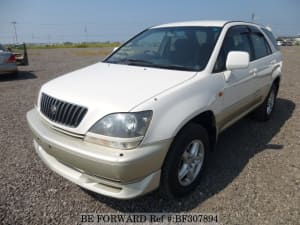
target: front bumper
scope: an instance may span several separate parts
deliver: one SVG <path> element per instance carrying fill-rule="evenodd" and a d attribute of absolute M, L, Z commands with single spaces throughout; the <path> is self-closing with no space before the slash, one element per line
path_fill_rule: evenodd
<path fill-rule="evenodd" d="M 34 145 L 37 152 L 40 157 L 49 168 L 69 180 L 85 188 L 97 193 L 116 198 L 125 199 L 133 198 L 151 191 L 155 189 L 159 186 L 160 178 L 160 170 L 167 152 L 171 143 L 171 139 L 145 145 L 132 150 L 120 150 L 85 142 L 80 138 L 73 137 L 57 131 L 41 118 L 37 110 L 33 109 L 27 113 L 27 121 L 34 135 Z"/>

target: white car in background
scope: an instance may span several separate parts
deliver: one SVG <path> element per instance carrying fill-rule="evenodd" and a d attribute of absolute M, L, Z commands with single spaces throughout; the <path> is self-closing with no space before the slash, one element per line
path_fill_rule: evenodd
<path fill-rule="evenodd" d="M 40 91 L 36 107 L 27 113 L 27 119 L 34 136 L 34 146 L 40 158 L 55 172 L 86 189 L 115 198 L 125 199 L 137 197 L 160 187 L 161 193 L 171 197 L 179 197 L 189 194 L 199 183 L 210 151 L 214 149 L 220 133 L 246 115 L 253 112 L 255 118 L 261 121 L 269 120 L 273 112 L 282 74 L 282 59 L 272 32 L 264 27 L 253 23 L 228 21 L 193 21 L 168 24 L 152 27 L 134 37 L 117 49 L 103 61 L 55 79 L 43 85 Z"/>
<path fill-rule="evenodd" d="M 3 74 L 11 74 L 16 75 L 18 72 L 16 57 L 13 53 L 5 49 L 3 45 L 0 44 L 0 75 Z"/>

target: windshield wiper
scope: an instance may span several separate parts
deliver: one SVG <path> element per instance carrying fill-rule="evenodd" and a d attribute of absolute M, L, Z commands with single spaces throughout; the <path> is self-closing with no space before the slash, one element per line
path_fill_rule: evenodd
<path fill-rule="evenodd" d="M 196 70 L 191 68 L 179 65 L 165 65 L 155 64 L 151 62 L 145 60 L 135 59 L 121 59 L 123 60 L 113 61 L 108 61 L 108 63 L 124 64 L 129 65 L 143 66 L 147 66 L 156 68 L 169 69 L 177 70 L 188 71 L 196 71 Z"/>
<path fill-rule="evenodd" d="M 143 66 L 152 66 L 153 64 L 154 63 L 145 60 L 135 59 L 124 59 L 117 61 L 113 61 L 109 63 L 118 63 L 130 65 Z"/>
<path fill-rule="evenodd" d="M 169 69 L 177 70 L 190 71 L 194 71 L 196 70 L 188 67 L 187 67 L 179 65 L 153 65 L 158 68 Z"/>

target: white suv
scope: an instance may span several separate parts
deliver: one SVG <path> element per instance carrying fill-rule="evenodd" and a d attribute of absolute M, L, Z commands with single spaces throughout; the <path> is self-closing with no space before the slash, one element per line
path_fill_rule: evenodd
<path fill-rule="evenodd" d="M 34 136 L 34 146 L 41 159 L 55 172 L 84 188 L 105 195 L 122 199 L 133 198 L 159 188 L 166 196 L 177 197 L 184 196 L 192 191 L 198 183 L 206 162 L 207 154 L 215 147 L 218 136 L 222 131 L 247 114 L 253 111 L 254 116 L 260 120 L 268 120 L 273 111 L 281 77 L 282 65 L 281 54 L 276 45 L 276 41 L 270 30 L 260 25 L 243 22 L 215 21 L 196 21 L 169 24 L 157 26 L 147 29 L 131 39 L 116 50 L 103 61 L 55 79 L 42 86 L 36 107 L 27 113 L 27 119 Z"/>

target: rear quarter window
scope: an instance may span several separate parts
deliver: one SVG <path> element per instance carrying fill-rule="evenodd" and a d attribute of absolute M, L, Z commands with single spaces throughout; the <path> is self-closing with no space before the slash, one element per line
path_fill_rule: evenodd
<path fill-rule="evenodd" d="M 254 32 L 250 33 L 250 38 L 253 45 L 254 53 L 255 60 L 266 56 L 272 53 L 272 52 L 269 45 L 267 41 L 263 35 L 263 34 L 257 32 Z"/>
<path fill-rule="evenodd" d="M 267 29 L 265 28 L 261 28 L 263 31 L 265 33 L 272 43 L 276 50 L 280 50 L 278 45 L 277 44 L 276 38 L 275 37 L 273 33 Z"/>

